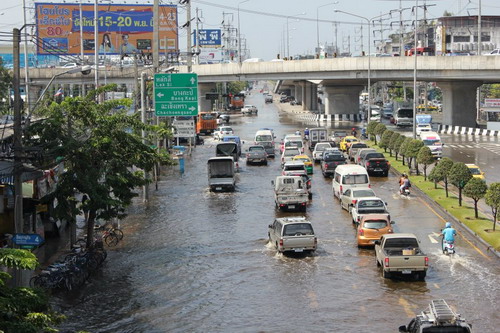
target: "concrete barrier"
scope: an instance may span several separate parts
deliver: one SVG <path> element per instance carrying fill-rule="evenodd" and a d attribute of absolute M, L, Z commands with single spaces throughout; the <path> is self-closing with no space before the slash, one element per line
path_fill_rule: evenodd
<path fill-rule="evenodd" d="M 483 129 L 458 126 L 443 125 L 439 125 L 438 131 L 439 133 L 452 134 L 466 134 L 471 135 L 492 136 L 500 136 L 500 131 Z"/>

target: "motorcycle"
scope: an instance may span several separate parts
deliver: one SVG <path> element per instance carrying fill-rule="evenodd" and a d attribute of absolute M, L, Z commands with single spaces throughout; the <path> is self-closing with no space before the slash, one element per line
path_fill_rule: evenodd
<path fill-rule="evenodd" d="M 404 187 L 403 190 L 400 190 L 400 194 L 405 196 L 409 196 L 410 194 L 410 188 L 408 187 Z"/>
<path fill-rule="evenodd" d="M 454 242 L 446 241 L 444 240 L 444 236 L 442 239 L 442 248 L 443 254 L 450 255 L 455 253 L 455 251 Z"/>

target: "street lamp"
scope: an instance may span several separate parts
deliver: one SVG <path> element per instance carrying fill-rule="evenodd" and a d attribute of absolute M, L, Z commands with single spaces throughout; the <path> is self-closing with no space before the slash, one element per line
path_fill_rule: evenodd
<path fill-rule="evenodd" d="M 242 61 L 241 52 L 241 38 L 240 19 L 240 4 L 250 1 L 250 0 L 239 1 L 237 8 L 238 29 L 238 55 L 239 63 L 240 65 Z"/>
<path fill-rule="evenodd" d="M 319 27 L 319 9 L 323 7 L 331 5 L 335 5 L 339 3 L 340 2 L 337 1 L 323 5 L 317 7 L 317 47 L 319 50 L 320 46 Z"/>
<path fill-rule="evenodd" d="M 389 14 L 385 14 L 379 15 L 370 19 L 368 19 L 368 18 L 351 13 L 336 9 L 335 8 L 334 12 L 339 13 L 344 13 L 344 14 L 360 18 L 366 21 L 368 26 L 368 84 L 367 82 L 368 98 L 367 121 L 369 121 L 371 117 L 371 104 L 372 106 L 371 99 L 371 36 L 371 22 L 375 19 L 388 15 Z"/>
<path fill-rule="evenodd" d="M 306 15 L 306 12 L 305 12 L 294 15 L 288 16 L 286 18 L 287 36 L 287 58 L 290 59 L 289 42 L 290 42 L 289 39 L 289 18 L 292 18 L 303 15 Z M 298 19 L 297 20 L 298 22 Z"/>
<path fill-rule="evenodd" d="M 418 20 L 418 0 L 415 0 L 416 4 L 415 5 L 415 14 L 414 37 L 414 50 L 415 52 L 413 54 L 414 58 L 414 62 L 413 85 L 413 95 L 414 93 L 413 100 L 413 138 L 416 139 L 416 122 L 417 100 L 417 59 L 418 55 L 417 48 L 417 42 Z"/>

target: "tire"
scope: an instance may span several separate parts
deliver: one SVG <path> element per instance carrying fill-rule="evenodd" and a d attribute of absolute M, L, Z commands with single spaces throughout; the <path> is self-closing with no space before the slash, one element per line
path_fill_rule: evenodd
<path fill-rule="evenodd" d="M 122 230 L 117 228 L 115 228 L 114 230 L 113 228 L 113 233 L 115 233 L 118 237 L 120 241 L 122 240 L 124 235 Z"/>
<path fill-rule="evenodd" d="M 382 274 L 384 278 L 389 278 L 391 277 L 391 273 L 384 270 L 383 269 Z"/>
<path fill-rule="evenodd" d="M 425 281 L 426 274 L 425 270 L 424 272 L 420 272 L 416 273 L 416 277 L 418 281 Z"/>
<path fill-rule="evenodd" d="M 111 233 L 104 237 L 104 239 L 106 244 L 107 245 L 111 247 L 111 246 L 115 246 L 117 245 L 119 241 L 119 238 L 116 234 L 112 233 Z"/>
<path fill-rule="evenodd" d="M 311 193 L 308 194 L 308 199 L 310 199 L 311 200 L 313 196 L 313 194 Z"/>
<path fill-rule="evenodd" d="M 390 172 L 387 171 L 383 173 L 384 178 L 385 177 L 388 177 L 388 173 Z"/>

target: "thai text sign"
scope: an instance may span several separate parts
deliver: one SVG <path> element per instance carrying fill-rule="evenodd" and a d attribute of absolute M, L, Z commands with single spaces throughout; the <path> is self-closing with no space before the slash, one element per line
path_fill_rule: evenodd
<path fill-rule="evenodd" d="M 82 11 L 80 15 L 80 3 L 35 3 L 36 14 L 37 36 L 35 40 L 38 54 L 56 54 L 60 55 L 73 54 L 80 54 L 82 43 L 85 54 L 94 54 L 95 47 L 94 42 L 94 4 L 81 4 Z M 151 51 L 153 36 L 153 5 L 109 4 L 98 4 L 98 11 L 97 22 L 99 34 L 98 39 L 98 48 L 99 54 L 130 54 Z M 177 7 L 173 5 L 160 5 L 159 26 L 159 31 L 162 49 L 178 50 L 177 15 Z M 83 39 L 80 35 L 80 26 L 82 26 Z"/>
<path fill-rule="evenodd" d="M 219 47 L 222 45 L 221 40 L 221 30 L 219 29 L 201 29 L 200 28 L 199 33 L 194 32 L 193 37 L 194 35 L 194 43 L 193 43 L 196 47 L 197 43 L 196 37 L 197 38 L 199 39 L 199 46 L 202 47 Z"/>
<path fill-rule="evenodd" d="M 162 74 L 154 74 L 154 90 L 155 112 L 156 116 L 196 116 L 198 113 L 198 79 L 197 74 L 192 73 L 182 74 Z"/>

